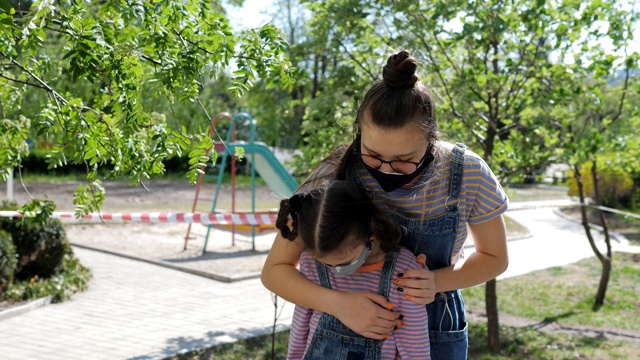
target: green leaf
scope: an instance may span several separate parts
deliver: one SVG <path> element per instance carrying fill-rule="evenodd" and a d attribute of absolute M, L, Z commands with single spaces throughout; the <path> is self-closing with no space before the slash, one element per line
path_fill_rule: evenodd
<path fill-rule="evenodd" d="M 0 11 L 1 11 L 6 14 L 13 15 L 15 14 L 15 10 L 7 0 L 0 0 Z"/>

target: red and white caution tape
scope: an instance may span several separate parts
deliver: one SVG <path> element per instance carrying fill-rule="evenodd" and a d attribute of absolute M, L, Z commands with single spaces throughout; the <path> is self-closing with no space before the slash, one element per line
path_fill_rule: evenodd
<path fill-rule="evenodd" d="M 240 214 L 234 213 L 230 214 L 214 213 L 190 213 L 168 212 L 135 212 L 133 213 L 90 213 L 85 215 L 80 219 L 100 221 L 121 221 L 144 222 L 192 223 L 198 223 L 216 225 L 242 224 L 247 225 L 268 225 L 275 224 L 277 214 Z M 74 213 L 70 212 L 54 212 L 50 217 L 61 219 L 77 219 Z M 0 217 L 19 217 L 30 216 L 27 214 L 23 214 L 17 211 L 0 211 Z"/>

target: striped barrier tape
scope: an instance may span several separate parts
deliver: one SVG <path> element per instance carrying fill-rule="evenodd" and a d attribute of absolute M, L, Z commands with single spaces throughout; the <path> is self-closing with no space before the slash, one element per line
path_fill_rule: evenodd
<path fill-rule="evenodd" d="M 133 213 L 91 213 L 84 215 L 81 219 L 99 221 L 122 221 L 145 222 L 186 223 L 198 223 L 216 225 L 229 225 L 233 224 L 254 225 L 268 225 L 275 224 L 277 214 L 240 214 L 234 213 L 230 214 L 214 213 L 193 213 L 171 212 L 135 212 Z M 61 219 L 78 219 L 73 212 L 53 212 L 51 217 Z M 19 217 L 30 216 L 27 214 L 23 214 L 17 211 L 0 211 L 0 217 Z"/>
<path fill-rule="evenodd" d="M 151 222 L 186 223 L 198 223 L 216 225 L 229 225 L 233 224 L 248 225 L 274 225 L 278 214 L 272 213 L 255 214 L 245 213 L 195 213 L 173 212 L 134 212 L 132 213 L 89 213 L 80 219 L 99 221 L 118 221 Z M 580 206 L 580 203 L 572 202 L 556 202 L 541 203 L 530 202 L 528 203 L 515 203 L 511 204 L 507 211 L 531 210 L 545 208 L 556 208 L 574 206 Z M 640 215 L 634 214 L 600 206 L 586 205 L 585 206 L 619 214 L 629 217 L 640 219 Z M 61 219 L 77 219 L 74 213 L 70 212 L 54 212 L 51 217 Z M 26 215 L 16 211 L 0 211 L 0 217 L 22 217 Z"/>

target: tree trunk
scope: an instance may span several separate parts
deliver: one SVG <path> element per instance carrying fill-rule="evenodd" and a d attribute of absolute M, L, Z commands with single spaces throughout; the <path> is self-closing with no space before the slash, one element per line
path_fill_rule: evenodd
<path fill-rule="evenodd" d="M 488 329 L 487 334 L 488 347 L 492 352 L 496 353 L 500 351 L 499 323 L 497 302 L 496 287 L 496 279 L 486 282 L 485 297 L 487 320 Z"/>
<path fill-rule="evenodd" d="M 608 287 L 608 283 L 610 276 L 612 264 L 612 258 L 604 257 L 600 260 L 602 264 L 602 272 L 598 288 L 594 305 L 592 310 L 596 311 L 600 309 L 604 303 L 606 292 Z"/>
<path fill-rule="evenodd" d="M 607 251 L 606 256 L 600 256 L 598 257 L 602 265 L 602 272 L 593 308 L 594 312 L 600 309 L 604 303 L 606 293 L 612 265 L 612 254 L 610 236 L 606 217 L 601 209 L 597 209 L 605 240 Z M 597 170 L 597 160 L 594 159 L 592 168 L 591 169 L 591 174 L 593 178 L 594 194 L 596 205 L 601 206 L 602 204 L 598 183 Z"/>
<path fill-rule="evenodd" d="M 487 344 L 490 351 L 497 354 L 500 350 L 500 335 L 497 299 L 496 280 L 492 279 L 485 283 L 485 308 L 487 316 Z M 497 133 L 495 126 L 496 122 L 494 117 L 491 115 L 485 139 L 491 139 L 484 144 L 484 155 L 486 161 L 490 161 L 493 149 L 493 143 Z"/>

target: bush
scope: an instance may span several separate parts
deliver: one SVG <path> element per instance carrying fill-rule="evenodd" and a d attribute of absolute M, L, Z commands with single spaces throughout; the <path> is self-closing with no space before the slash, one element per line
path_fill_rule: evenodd
<path fill-rule="evenodd" d="M 6 217 L 0 217 L 0 229 L 10 233 L 18 257 L 15 275 L 15 280 L 26 280 L 34 277 L 49 278 L 62 268 L 64 255 L 72 252 L 62 224 L 58 219 L 49 219 L 42 223 L 38 223 L 29 218 L 18 219 Z M 4 210 L 14 210 L 18 208 L 17 204 L 4 201 L 0 207 Z"/>
<path fill-rule="evenodd" d="M 632 176 L 622 169 L 608 168 L 600 168 L 598 171 L 598 182 L 602 205 L 614 208 L 619 207 L 623 207 L 627 208 L 632 207 L 632 201 L 635 190 Z M 594 199 L 595 197 L 593 182 L 593 178 L 591 174 L 592 162 L 586 162 L 581 169 L 581 173 L 585 196 Z M 567 182 L 569 187 L 568 195 L 573 196 L 579 196 L 577 182 L 572 172 Z"/>
<path fill-rule="evenodd" d="M 18 301 L 25 301 L 50 296 L 52 302 L 60 302 L 69 298 L 73 293 L 86 290 L 88 283 L 91 278 L 91 273 L 89 269 L 83 266 L 73 254 L 69 252 L 64 258 L 62 267 L 60 271 L 50 278 L 46 279 L 33 277 L 30 281 L 14 282 L 5 293 L 0 295 L 0 300 L 7 299 L 12 299 Z"/>
<path fill-rule="evenodd" d="M 22 159 L 21 165 L 23 174 L 32 174 L 55 175 L 59 176 L 66 175 L 72 175 L 76 174 L 79 175 L 87 173 L 84 164 L 80 165 L 76 164 L 71 164 L 49 169 L 49 165 L 47 162 L 47 155 L 49 154 L 49 150 L 41 149 L 31 149 L 28 155 Z"/>
<path fill-rule="evenodd" d="M 0 231 L 0 293 L 4 293 L 12 283 L 17 264 L 17 261 L 15 247 L 12 241 L 10 234 L 4 231 Z"/>
<path fill-rule="evenodd" d="M 47 162 L 47 157 L 51 151 L 44 149 L 32 149 L 28 155 L 21 161 L 22 170 L 23 174 L 27 174 L 34 175 L 34 174 L 59 176 L 72 175 L 84 176 L 86 173 L 86 166 L 83 164 L 75 164 L 71 163 L 58 167 L 49 169 L 49 165 Z M 189 170 L 188 156 L 175 156 L 164 161 L 166 173 L 171 174 L 184 174 Z M 107 164 L 103 168 L 100 173 L 106 176 L 111 168 L 111 165 Z"/>

